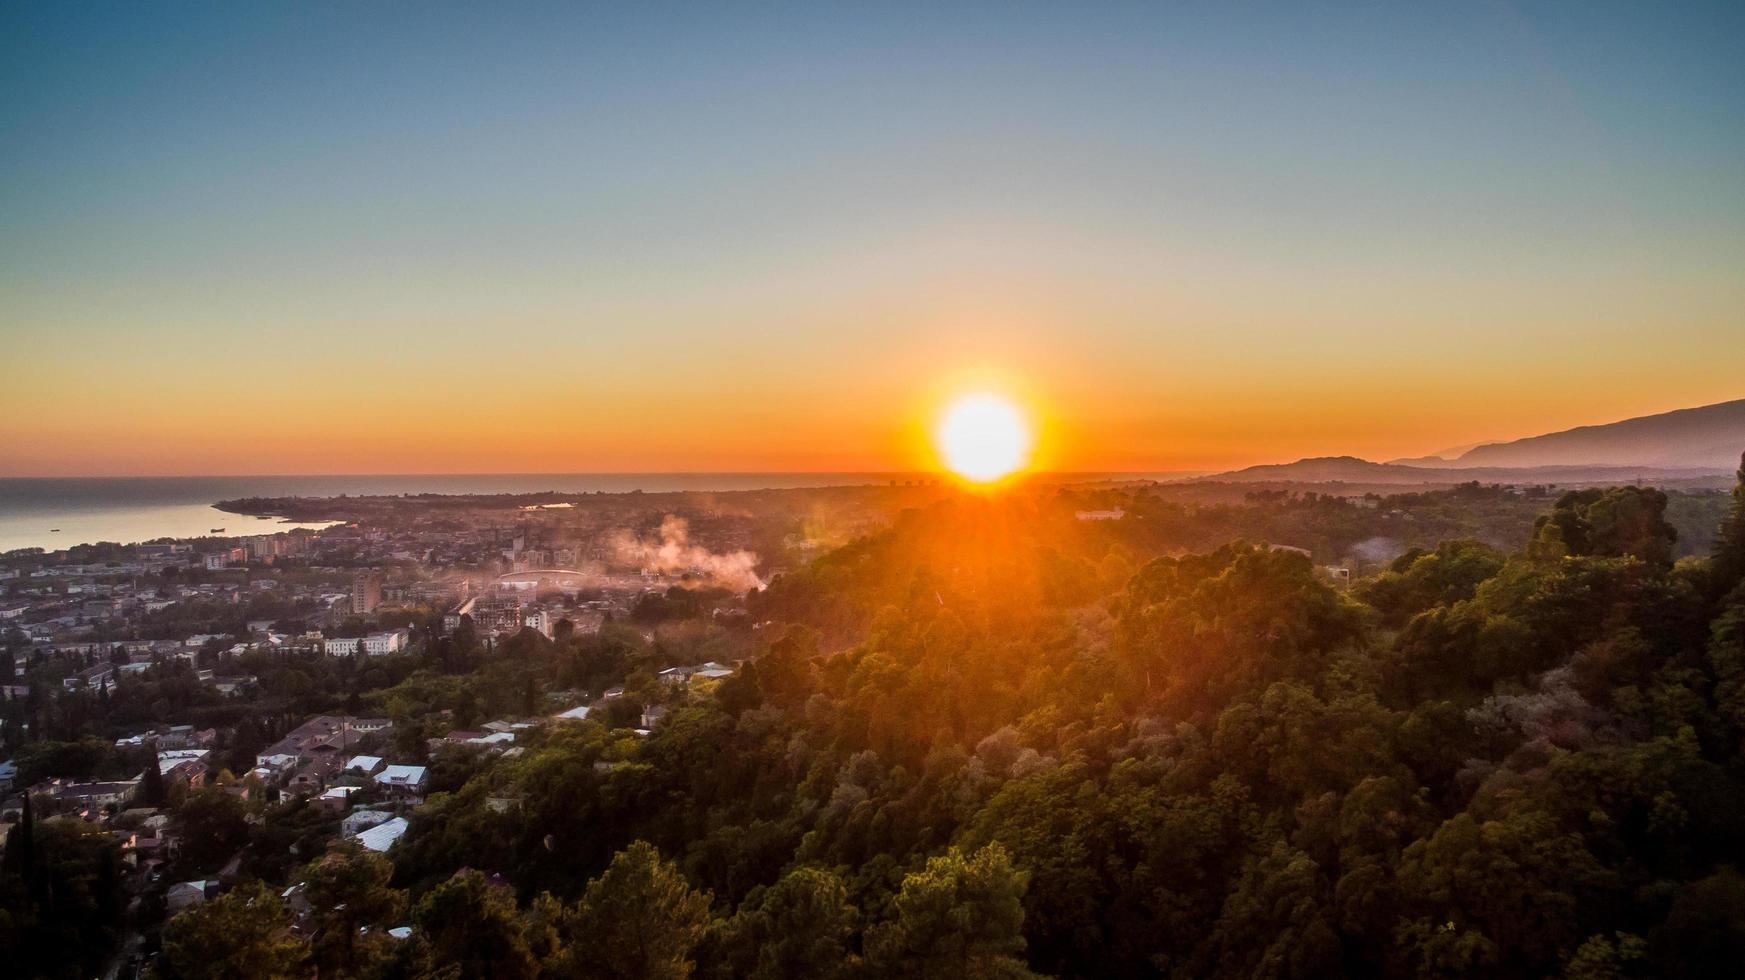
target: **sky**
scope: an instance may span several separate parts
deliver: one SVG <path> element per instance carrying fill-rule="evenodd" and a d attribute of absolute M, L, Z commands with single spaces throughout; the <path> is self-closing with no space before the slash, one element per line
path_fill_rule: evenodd
<path fill-rule="evenodd" d="M 1745 4 L 974 3 L 780 4 L 25 3 L 0 4 L 0 475 L 915 470 L 934 464 L 926 433 L 955 393 L 988 389 L 1010 394 L 1035 418 L 1039 467 L 1067 471 L 1205 470 L 1339 453 L 1383 460 L 1745 396 Z"/>

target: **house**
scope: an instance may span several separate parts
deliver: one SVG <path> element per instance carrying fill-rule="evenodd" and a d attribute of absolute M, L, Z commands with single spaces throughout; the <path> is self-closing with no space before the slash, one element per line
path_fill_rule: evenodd
<path fill-rule="evenodd" d="M 386 852 L 404 835 L 409 825 L 404 817 L 395 817 L 358 834 L 356 838 L 359 843 L 368 850 L 376 852 Z"/>
<path fill-rule="evenodd" d="M 341 823 L 341 837 L 348 839 L 354 837 L 368 829 L 393 819 L 393 814 L 385 811 L 375 810 L 357 810 L 346 816 Z"/>
<path fill-rule="evenodd" d="M 204 785 L 207 772 L 207 761 L 211 752 L 206 749 L 176 749 L 157 753 L 160 772 L 167 783 L 186 783 L 190 789 L 197 789 Z"/>
<path fill-rule="evenodd" d="M 330 779 L 338 773 L 339 761 L 330 756 L 323 758 L 315 758 L 301 765 L 284 781 L 283 788 L 286 793 L 294 795 L 314 795 L 324 791 Z"/>
<path fill-rule="evenodd" d="M 346 762 L 343 769 L 343 776 L 368 780 L 384 769 L 385 761 L 382 757 L 370 756 L 354 756 Z"/>
<path fill-rule="evenodd" d="M 422 796 L 426 785 L 426 768 L 422 766 L 390 765 L 374 777 L 374 782 L 389 791 L 392 795 L 400 797 Z"/>
<path fill-rule="evenodd" d="M 693 681 L 699 679 L 711 680 L 724 678 L 732 675 L 734 669 L 716 662 L 710 661 L 698 668 L 693 669 L 691 677 Z"/>
<path fill-rule="evenodd" d="M 641 714 L 640 727 L 647 729 L 652 729 L 669 714 L 668 709 L 659 705 L 652 705 L 645 708 Z"/>
<path fill-rule="evenodd" d="M 257 763 L 265 767 L 271 757 L 287 755 L 304 762 L 319 755 L 331 755 L 340 753 L 359 742 L 367 735 L 388 729 L 392 725 L 388 719 L 322 715 L 311 719 L 274 744 L 264 749 L 257 755 Z"/>
<path fill-rule="evenodd" d="M 575 720 L 579 721 L 587 718 L 591 709 L 586 706 L 578 706 L 552 716 L 554 720 L 562 721 Z"/>
<path fill-rule="evenodd" d="M 77 783 L 55 780 L 51 782 L 50 792 L 55 800 L 74 807 L 101 808 L 122 803 L 133 795 L 139 783 L 138 777 L 132 780 Z"/>
<path fill-rule="evenodd" d="M 165 893 L 165 905 L 168 912 L 173 915 L 193 905 L 202 904 L 216 894 L 218 882 L 211 880 L 196 880 L 174 884 Z"/>
<path fill-rule="evenodd" d="M 68 691 L 106 687 L 112 690 L 114 686 L 114 666 L 106 663 L 86 668 L 64 679 L 63 686 Z"/>
<path fill-rule="evenodd" d="M 511 732 L 496 732 L 479 736 L 468 740 L 466 744 L 481 747 L 494 752 L 501 752 L 515 742 L 515 735 Z"/>
<path fill-rule="evenodd" d="M 315 804 L 322 813 L 329 816 L 336 816 L 345 812 L 350 807 L 350 796 L 358 791 L 359 787 L 343 785 L 329 787 L 315 800 Z"/>

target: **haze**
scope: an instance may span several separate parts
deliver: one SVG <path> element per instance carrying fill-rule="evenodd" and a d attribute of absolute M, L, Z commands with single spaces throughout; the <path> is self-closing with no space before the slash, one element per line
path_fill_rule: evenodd
<path fill-rule="evenodd" d="M 979 5 L 762 6 L 729 12 L 699 5 L 490 9 L 443 5 L 6 4 L 0 22 L 0 474 L 887 470 L 927 467 L 931 420 L 957 391 L 994 384 L 1038 416 L 1037 466 L 1074 471 L 1212 469 L 1341 452 L 1382 459 L 1736 398 L 1745 338 L 1745 6 L 1644 4 L 1174 7 Z"/>

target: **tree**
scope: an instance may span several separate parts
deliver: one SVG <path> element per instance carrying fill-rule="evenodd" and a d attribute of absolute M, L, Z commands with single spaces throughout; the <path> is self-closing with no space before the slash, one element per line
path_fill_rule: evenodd
<path fill-rule="evenodd" d="M 1719 527 L 1714 547 L 1714 571 L 1719 591 L 1724 595 L 1745 579 L 1745 454 L 1742 454 L 1736 483 L 1731 493 L 1732 501 L 1727 515 Z"/>
<path fill-rule="evenodd" d="M 772 886 L 748 898 L 727 926 L 727 947 L 736 971 L 754 980 L 778 980 L 789 977 L 827 978 L 844 975 L 856 963 L 847 946 L 857 924 L 858 912 L 849 901 L 845 885 L 835 874 L 815 868 L 801 867 L 789 873 Z"/>
<path fill-rule="evenodd" d="M 32 822 L 13 829 L 0 882 L 0 955 L 9 970 L 19 976 L 78 977 L 98 972 L 120 933 L 122 910 L 119 869 L 120 855 L 116 841 L 102 828 L 74 819 L 51 819 Z"/>
<path fill-rule="evenodd" d="M 1663 924 L 1649 939 L 1658 974 L 1671 977 L 1716 978 L 1736 976 L 1745 953 L 1745 876 L 1730 868 L 1723 868 L 1715 873 L 1681 888 L 1675 898 Z"/>
<path fill-rule="evenodd" d="M 1629 555 L 1658 566 L 1670 566 L 1677 532 L 1665 519 L 1667 496 L 1659 489 L 1628 486 L 1567 491 L 1557 500 L 1552 511 L 1538 518 L 1535 525 L 1537 536 L 1559 535 L 1568 554 L 1576 556 L 1619 557 Z"/>
<path fill-rule="evenodd" d="M 490 881 L 479 871 L 468 869 L 460 871 L 425 895 L 414 910 L 414 922 L 429 942 L 434 961 L 440 965 L 458 967 L 460 977 L 532 978 L 539 970 L 524 935 L 512 889 Z"/>
<path fill-rule="evenodd" d="M 692 889 L 679 871 L 649 843 L 638 840 L 616 855 L 603 875 L 590 881 L 582 898 L 565 923 L 565 932 L 570 940 L 562 968 L 563 975 L 618 980 L 635 980 L 639 978 L 680 980 L 691 975 L 695 965 L 691 955 L 710 925 L 710 895 Z"/>
<path fill-rule="evenodd" d="M 163 972 L 173 980 L 270 980 L 306 977 L 307 944 L 292 933 L 279 898 L 263 883 L 250 882 L 225 895 L 185 911 L 171 920 L 163 933 Z"/>
<path fill-rule="evenodd" d="M 33 804 L 31 791 L 24 791 L 20 821 L 8 830 L 3 863 L 0 868 L 19 876 L 27 885 L 34 882 L 36 878 Z"/>
<path fill-rule="evenodd" d="M 991 843 L 967 857 L 957 847 L 928 861 L 924 870 L 906 875 L 894 903 L 894 918 L 869 930 L 865 940 L 868 962 L 876 975 L 958 980 L 1001 977 L 1015 978 L 1033 975 L 1019 957 L 1024 952 L 1022 899 L 1027 876 L 1013 867 L 1004 848 Z"/>
<path fill-rule="evenodd" d="M 206 870 L 220 866 L 246 843 L 249 829 L 244 803 L 220 786 L 214 785 L 203 788 L 189 795 L 173 815 L 172 823 L 183 843 L 181 860 L 191 867 Z"/>
<path fill-rule="evenodd" d="M 142 776 L 139 791 L 140 802 L 149 807 L 158 808 L 165 806 L 168 800 L 168 796 L 160 766 L 158 748 L 155 739 L 147 742 L 147 763 Z"/>
<path fill-rule="evenodd" d="M 301 880 L 317 931 L 313 946 L 315 963 L 324 975 L 351 975 L 359 972 L 360 966 L 385 956 L 386 929 L 400 924 L 406 908 L 405 894 L 390 886 L 394 865 L 382 855 L 366 850 L 352 840 L 333 849 L 305 869 Z M 369 927 L 368 940 L 360 944 L 359 929 Z"/>

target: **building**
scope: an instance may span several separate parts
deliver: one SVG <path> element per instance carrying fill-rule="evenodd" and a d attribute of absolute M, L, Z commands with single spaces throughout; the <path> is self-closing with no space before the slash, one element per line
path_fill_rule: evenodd
<path fill-rule="evenodd" d="M 196 880 L 174 884 L 165 892 L 165 908 L 172 915 L 194 905 L 202 904 L 217 893 L 218 882 L 213 880 Z"/>
<path fill-rule="evenodd" d="M 389 765 L 374 777 L 375 783 L 396 797 L 413 797 L 422 796 L 427 783 L 426 767 L 405 765 Z"/>
<path fill-rule="evenodd" d="M 131 780 L 80 783 L 52 780 L 49 787 L 52 798 L 70 808 L 99 809 L 111 806 L 118 806 L 132 797 L 140 783 L 137 777 Z"/>
<path fill-rule="evenodd" d="M 372 613 L 380 607 L 382 599 L 381 579 L 371 572 L 361 572 L 354 576 L 351 598 L 351 610 L 353 614 L 362 615 Z"/>
<path fill-rule="evenodd" d="M 1076 519 L 1080 521 L 1118 521 L 1125 517 L 1125 509 L 1116 508 L 1104 510 L 1083 510 L 1074 512 Z"/>
<path fill-rule="evenodd" d="M 444 615 L 444 631 L 451 634 L 458 629 L 463 616 L 470 617 L 477 605 L 477 598 L 466 598 Z"/>
<path fill-rule="evenodd" d="M 374 634 L 360 638 L 331 638 L 323 640 L 323 651 L 330 656 L 364 655 L 373 656 L 399 652 L 405 648 L 410 638 L 409 630 L 400 629 Z"/>
<path fill-rule="evenodd" d="M 458 629 L 463 616 L 469 617 L 477 634 L 482 635 L 496 635 L 517 632 L 524 624 L 520 598 L 512 595 L 487 595 L 470 597 L 449 611 L 444 618 L 445 630 L 451 633 Z"/>
<path fill-rule="evenodd" d="M 378 853 L 388 851 L 405 833 L 408 827 L 408 821 L 402 817 L 395 817 L 358 834 L 356 840 L 365 848 Z"/>
<path fill-rule="evenodd" d="M 365 809 L 353 811 L 341 820 L 341 838 L 346 839 L 354 837 L 368 829 L 393 819 L 394 815 L 386 811 Z"/>
<path fill-rule="evenodd" d="M 716 680 L 731 676 L 733 672 L 733 668 L 711 661 L 692 671 L 691 679 Z"/>
<path fill-rule="evenodd" d="M 543 609 L 532 609 L 525 612 L 523 616 L 523 626 L 536 631 L 551 639 L 554 622 L 549 612 Z"/>
<path fill-rule="evenodd" d="M 210 755 L 210 750 L 194 748 L 159 751 L 158 756 L 159 770 L 166 783 L 185 783 L 192 789 L 197 789 L 204 785 L 207 772 L 207 761 Z"/>
<path fill-rule="evenodd" d="M 327 816 L 337 816 L 344 813 L 350 807 L 350 796 L 357 791 L 358 787 L 346 785 L 328 787 L 315 801 L 315 805 Z"/>
<path fill-rule="evenodd" d="M 354 756 L 346 762 L 343 769 L 343 775 L 368 780 L 383 770 L 386 761 L 382 758 L 375 756 Z"/>
<path fill-rule="evenodd" d="M 83 689 L 114 688 L 114 666 L 109 664 L 96 664 L 64 679 L 63 684 L 66 690 L 71 691 Z"/>
<path fill-rule="evenodd" d="M 316 758 L 344 753 L 368 735 L 391 728 L 389 719 L 323 715 L 312 718 L 277 742 L 257 754 L 257 765 L 271 768 L 282 764 L 287 757 L 295 762 L 307 762 Z"/>

